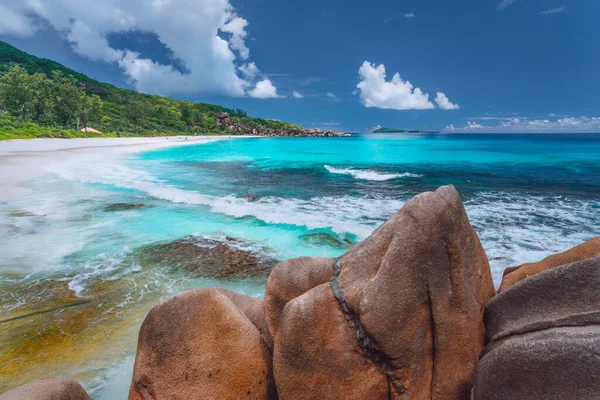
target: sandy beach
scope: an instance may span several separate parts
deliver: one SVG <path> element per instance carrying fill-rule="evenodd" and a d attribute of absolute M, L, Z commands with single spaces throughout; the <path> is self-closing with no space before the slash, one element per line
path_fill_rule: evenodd
<path fill-rule="evenodd" d="M 0 201 L 9 201 L 29 193 L 30 189 L 22 186 L 27 182 L 48 172 L 46 167 L 53 163 L 69 157 L 87 155 L 113 157 L 126 153 L 176 146 L 188 145 L 235 138 L 248 138 L 253 136 L 228 136 L 215 137 L 199 136 L 140 137 L 132 138 L 87 138 L 65 139 L 24 139 L 4 141 L 0 141 Z"/>

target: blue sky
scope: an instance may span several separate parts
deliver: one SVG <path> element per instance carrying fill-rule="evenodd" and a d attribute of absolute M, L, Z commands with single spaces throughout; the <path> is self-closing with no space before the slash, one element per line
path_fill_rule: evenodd
<path fill-rule="evenodd" d="M 306 126 L 364 132 L 376 126 L 433 130 L 526 132 L 533 131 L 600 131 L 600 0 L 418 0 L 405 1 L 279 0 L 84 0 L 76 1 L 58 0 L 0 0 L 0 39 L 38 56 L 50 58 L 102 81 L 175 98 L 203 101 L 247 110 L 253 116 L 285 120 Z"/>

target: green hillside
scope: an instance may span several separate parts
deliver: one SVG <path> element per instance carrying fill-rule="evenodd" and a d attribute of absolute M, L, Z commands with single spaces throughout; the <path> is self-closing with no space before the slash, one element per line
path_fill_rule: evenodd
<path fill-rule="evenodd" d="M 273 134 L 280 132 L 304 133 L 303 128 L 285 122 L 248 117 L 243 110 L 233 110 L 210 104 L 173 100 L 165 97 L 149 95 L 97 81 L 51 60 L 39 58 L 26 53 L 0 40 L 0 139 L 42 137 L 166 135 L 183 134 L 242 134 L 246 133 Z M 104 134 L 88 134 L 77 131 L 86 125 Z"/>

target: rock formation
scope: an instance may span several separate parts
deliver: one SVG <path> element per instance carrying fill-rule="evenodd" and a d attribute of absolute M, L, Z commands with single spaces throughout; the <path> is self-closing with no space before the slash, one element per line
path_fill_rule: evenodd
<path fill-rule="evenodd" d="M 268 128 L 259 124 L 255 124 L 250 128 L 245 124 L 236 119 L 232 119 L 227 112 L 220 112 L 215 114 L 215 124 L 220 128 L 224 128 L 229 134 L 246 135 L 273 136 L 294 137 L 310 136 L 319 137 L 332 137 L 351 136 L 347 134 L 335 132 L 329 130 L 325 131 L 321 131 L 320 129 L 306 129 L 298 127 L 292 127 L 288 129 L 278 129 Z"/>
<path fill-rule="evenodd" d="M 129 400 L 168 399 L 276 399 L 271 366 L 272 354 L 263 338 L 266 334 L 262 314 L 262 301 L 239 295 L 220 289 L 203 289 L 182 293 L 167 299 L 153 308 L 141 326 L 132 382 L 129 395 Z"/>
<path fill-rule="evenodd" d="M 467 400 L 600 398 L 600 257 L 577 261 L 597 253 L 600 239 L 596 239 L 538 263 L 508 269 L 502 291 L 496 298 L 487 257 L 469 221 L 457 191 L 451 185 L 415 197 L 370 236 L 338 259 L 304 257 L 279 263 L 269 274 L 264 301 L 219 289 L 205 289 L 183 293 L 165 300 L 152 310 L 142 325 L 129 398 L 133 400 L 161 398 L 341 399 Z M 170 258 L 189 251 L 188 244 L 182 242 L 170 250 Z M 221 248 L 213 255 L 234 271 L 235 265 L 216 253 L 229 254 Z M 192 258 L 207 262 L 192 249 Z"/>
<path fill-rule="evenodd" d="M 458 193 L 450 185 L 431 193 L 423 193 L 407 203 L 404 208 L 374 232 L 368 239 L 356 246 L 334 263 L 332 272 L 325 272 L 325 261 L 290 261 L 275 267 L 268 284 L 265 299 L 267 324 L 274 341 L 274 372 L 280 399 L 344 398 L 467 399 L 471 378 L 484 343 L 483 308 L 495 293 L 486 256 L 476 235 L 470 225 Z M 285 276 L 295 263 L 312 272 L 311 278 L 301 278 L 301 268 L 285 283 Z"/>
<path fill-rule="evenodd" d="M 16 388 L 0 395 L 0 400 L 89 400 L 90 398 L 82 387 L 76 382 L 66 380 L 56 379 L 54 380 L 48 380 L 36 381 Z"/>
<path fill-rule="evenodd" d="M 474 379 L 473 400 L 534 399 L 600 399 L 600 257 L 548 269 L 515 283 L 490 301 L 485 311 L 485 321 L 489 345 L 485 348 Z M 581 245 L 563 254 L 581 254 Z"/>
<path fill-rule="evenodd" d="M 504 272 L 504 276 L 498 292 L 501 292 L 518 282 L 532 275 L 555 267 L 571 263 L 578 261 L 600 256 L 600 236 L 588 241 L 565 252 L 550 256 L 539 262 L 524 264 L 520 266 L 507 268 Z"/>

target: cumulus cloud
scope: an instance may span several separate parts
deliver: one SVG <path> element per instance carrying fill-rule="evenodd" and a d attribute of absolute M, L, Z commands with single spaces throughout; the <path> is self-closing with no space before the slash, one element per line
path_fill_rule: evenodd
<path fill-rule="evenodd" d="M 292 96 L 297 99 L 300 99 L 305 98 L 303 97 L 305 96 L 300 93 L 296 91 L 293 91 Z"/>
<path fill-rule="evenodd" d="M 551 14 L 564 12 L 566 11 L 566 7 L 564 5 L 562 6 L 550 9 L 545 10 L 540 12 L 541 15 L 547 15 Z"/>
<path fill-rule="evenodd" d="M 503 10 L 507 8 L 509 6 L 513 4 L 516 0 L 503 0 L 498 4 L 497 9 L 499 10 Z"/>
<path fill-rule="evenodd" d="M 413 13 L 407 13 L 403 16 L 406 18 L 415 18 L 415 14 Z"/>
<path fill-rule="evenodd" d="M 280 98 L 283 96 L 278 95 L 276 88 L 269 79 L 265 78 L 257 83 L 254 89 L 251 90 L 247 93 L 252 97 L 260 99 Z"/>
<path fill-rule="evenodd" d="M 254 63 L 247 63 L 251 53 L 246 44 L 248 21 L 238 15 L 228 0 L 76 0 L 0 0 L 0 34 L 19 36 L 31 36 L 41 29 L 34 21 L 42 21 L 64 35 L 77 54 L 91 59 L 117 63 L 137 90 L 160 95 L 211 95 L 244 96 L 258 74 L 258 69 Z M 170 65 L 164 65 L 126 49 L 112 48 L 107 40 L 108 34 L 137 31 L 154 34 L 185 66 L 186 73 Z"/>
<path fill-rule="evenodd" d="M 368 108 L 376 107 L 374 108 L 401 110 L 417 110 L 434 109 L 435 105 L 429 100 L 429 95 L 416 86 L 416 88 L 408 81 L 403 81 L 398 73 L 394 74 L 391 80 L 387 81 L 385 66 L 382 64 L 378 66 L 367 61 L 365 61 L 359 69 L 360 82 L 357 86 L 358 94 L 363 105 Z M 439 107 L 444 110 L 455 109 L 459 106 L 451 103 L 444 93 L 439 93 L 435 100 Z"/>
<path fill-rule="evenodd" d="M 461 107 L 457 104 L 455 104 L 451 102 L 450 101 L 445 94 L 441 92 L 437 92 L 436 98 L 434 100 L 440 109 L 445 110 L 453 110 L 458 109 Z"/>
<path fill-rule="evenodd" d="M 485 125 L 472 121 L 468 121 L 466 126 L 458 127 L 449 124 L 444 130 L 447 132 L 475 132 L 498 133 L 559 133 L 563 132 L 572 133 L 600 133 L 600 117 L 583 117 L 565 117 L 552 120 L 548 119 L 507 118 L 505 119 L 500 119 L 498 123 L 489 125 Z"/>

